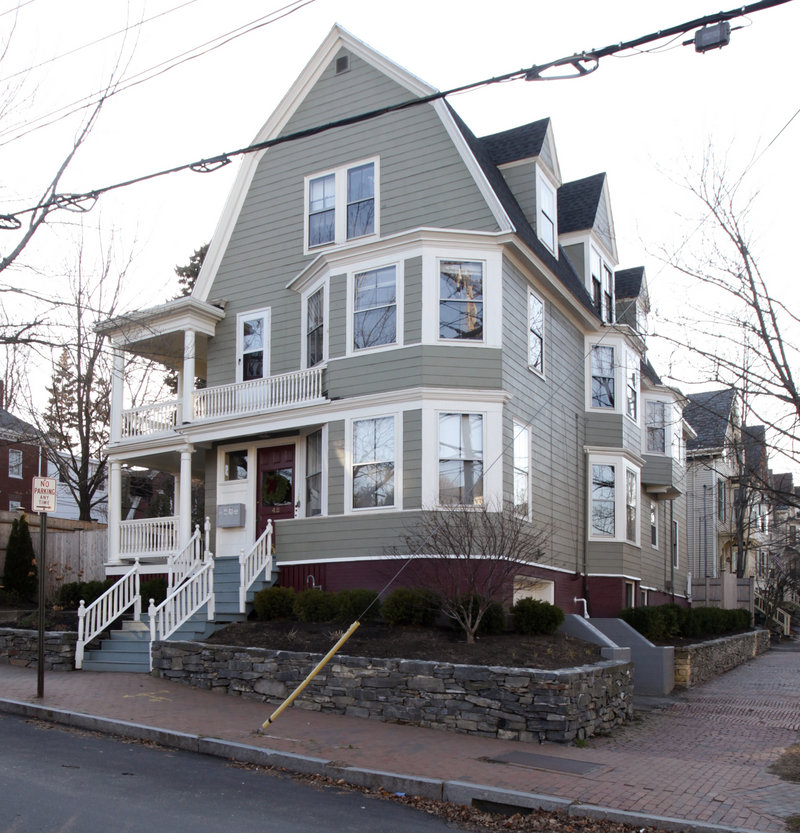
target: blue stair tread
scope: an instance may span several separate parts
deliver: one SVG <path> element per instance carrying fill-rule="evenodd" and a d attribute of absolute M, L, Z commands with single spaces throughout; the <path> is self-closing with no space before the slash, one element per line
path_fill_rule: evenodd
<path fill-rule="evenodd" d="M 149 661 L 142 663 L 124 663 L 100 661 L 87 661 L 83 662 L 83 670 L 92 671 L 120 672 L 139 673 L 150 673 Z"/>

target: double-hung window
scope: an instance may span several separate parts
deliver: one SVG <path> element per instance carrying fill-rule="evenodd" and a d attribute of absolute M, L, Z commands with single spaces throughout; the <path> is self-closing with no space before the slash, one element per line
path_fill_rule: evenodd
<path fill-rule="evenodd" d="M 12 478 L 23 478 L 23 450 L 10 448 L 8 452 L 9 465 L 8 472 L 8 476 Z"/>
<path fill-rule="evenodd" d="M 632 543 L 636 543 L 637 539 L 638 514 L 639 496 L 639 480 L 637 472 L 630 468 L 626 468 L 626 539 Z"/>
<path fill-rule="evenodd" d="M 355 274 L 354 280 L 353 323 L 353 349 L 357 350 L 397 343 L 397 271 L 394 265 Z"/>
<path fill-rule="evenodd" d="M 439 417 L 439 504 L 482 505 L 483 501 L 483 416 L 479 414 L 455 413 L 441 413 Z"/>
<path fill-rule="evenodd" d="M 598 315 L 604 323 L 613 323 L 614 317 L 613 275 L 609 266 L 596 248 L 593 245 L 590 249 L 590 267 L 592 299 Z"/>
<path fill-rule="evenodd" d="M 639 358 L 633 351 L 627 351 L 626 356 L 627 360 L 626 373 L 626 413 L 633 420 L 638 421 L 639 376 Z"/>
<path fill-rule="evenodd" d="M 667 404 L 662 401 L 647 400 L 646 405 L 646 453 L 653 453 L 664 454 L 666 450 L 666 412 Z"/>
<path fill-rule="evenodd" d="M 528 334 L 529 348 L 528 363 L 530 368 L 542 373 L 544 372 L 544 303 L 538 296 L 530 291 L 528 307 Z"/>
<path fill-rule="evenodd" d="M 650 543 L 653 548 L 658 548 L 658 514 L 657 503 L 651 499 L 650 504 Z"/>
<path fill-rule="evenodd" d="M 591 351 L 591 369 L 592 379 L 591 402 L 592 407 L 613 409 L 615 405 L 615 370 L 614 347 L 601 345 L 593 345 Z"/>
<path fill-rule="evenodd" d="M 329 244 L 338 243 L 374 234 L 376 230 L 377 164 L 375 160 L 330 171 L 307 179 L 306 205 L 307 249 Z"/>
<path fill-rule="evenodd" d="M 238 330 L 237 335 L 237 381 L 244 382 L 264 378 L 269 375 L 269 328 L 270 314 L 269 310 L 261 310 L 242 314 L 237 317 Z"/>
<path fill-rule="evenodd" d="M 323 361 L 324 357 L 324 287 L 321 287 L 308 297 L 306 304 L 306 367 L 313 367 Z"/>
<path fill-rule="evenodd" d="M 320 515 L 322 511 L 322 456 L 323 452 L 322 429 L 307 436 L 306 441 L 306 502 L 305 513 L 308 517 Z"/>
<path fill-rule="evenodd" d="M 608 464 L 592 464 L 591 521 L 592 536 L 615 537 L 615 532 L 616 501 L 615 497 L 616 487 L 615 476 L 616 466 Z"/>
<path fill-rule="evenodd" d="M 353 509 L 384 507 L 395 506 L 395 420 L 393 416 L 356 420 L 352 424 L 353 437 L 352 490 L 352 503 Z"/>
<path fill-rule="evenodd" d="M 514 509 L 516 513 L 522 517 L 528 517 L 530 513 L 530 430 L 526 427 L 514 422 L 513 427 L 514 436 L 513 441 L 513 471 Z"/>
<path fill-rule="evenodd" d="M 483 341 L 484 308 L 483 303 L 483 263 L 479 261 L 441 260 L 439 268 L 439 339 Z"/>
<path fill-rule="evenodd" d="M 552 253 L 556 254 L 557 225 L 556 189 L 541 171 L 537 169 L 537 236 Z"/>

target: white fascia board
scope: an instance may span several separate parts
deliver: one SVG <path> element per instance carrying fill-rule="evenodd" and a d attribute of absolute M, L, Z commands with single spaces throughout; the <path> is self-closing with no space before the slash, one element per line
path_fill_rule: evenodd
<path fill-rule="evenodd" d="M 498 237 L 507 232 L 480 232 L 455 229 L 443 229 L 422 227 L 381 238 L 376 241 L 346 244 L 320 254 L 284 287 L 301 293 L 323 275 L 345 272 L 355 263 L 360 263 L 366 258 L 392 257 L 403 258 L 419 256 L 423 247 L 427 245 L 438 246 L 456 246 L 483 249 L 498 243 Z"/>
<path fill-rule="evenodd" d="M 623 458 L 632 464 L 640 468 L 644 466 L 646 461 L 641 455 L 627 448 L 603 446 L 592 446 L 584 445 L 584 451 L 587 455 L 601 457 L 608 457 Z"/>
<path fill-rule="evenodd" d="M 368 416 L 373 413 L 382 413 L 392 409 L 396 411 L 418 410 L 426 403 L 467 406 L 476 404 L 502 406 L 512 397 L 508 392 L 501 390 L 417 387 L 332 401 L 326 400 L 296 408 L 291 408 L 210 422 L 185 424 L 176 432 L 195 444 L 229 440 L 234 443 L 237 437 L 249 436 L 269 432 L 299 429 L 311 425 L 346 419 L 356 414 Z"/>
<path fill-rule="evenodd" d="M 585 576 L 593 578 L 595 577 L 600 578 L 621 578 L 632 581 L 641 581 L 641 577 L 633 575 L 620 573 L 605 573 L 587 572 Z M 619 543 L 618 541 L 613 543 Z"/>
<path fill-rule="evenodd" d="M 434 94 L 437 90 L 376 51 L 335 23 L 330 32 L 251 143 L 257 144 L 277 137 L 305 99 L 339 49 L 345 48 L 408 90 L 411 95 L 418 97 Z M 206 301 L 245 198 L 260 161 L 267 150 L 245 155 L 213 236 L 193 292 L 194 296 Z"/>
<path fill-rule="evenodd" d="M 560 302 L 560 308 L 584 334 L 596 333 L 603 329 L 603 325 L 590 310 L 583 306 L 566 287 L 525 243 L 515 235 L 506 235 L 500 242 L 513 244 L 515 250 L 506 247 L 504 254 L 524 275 L 529 275 L 532 266 L 535 270 L 537 278 L 534 285 L 551 300 Z M 543 277 L 547 283 L 543 284 L 539 276 Z"/>
<path fill-rule="evenodd" d="M 152 308 L 114 317 L 97 325 L 95 330 L 106 335 L 116 346 L 163 334 L 190 329 L 210 336 L 214 335 L 216 323 L 226 316 L 224 310 L 191 297 L 185 297 Z"/>
<path fill-rule="evenodd" d="M 612 205 L 610 198 L 608 180 L 607 174 L 604 178 L 601 198 L 605 201 L 609 225 L 609 238 L 611 241 L 613 251 L 610 253 L 615 267 L 619 264 L 616 242 L 615 226 L 613 218 Z"/>
<path fill-rule="evenodd" d="M 432 105 L 481 193 L 501 231 L 513 231 L 514 227 L 501 202 L 491 186 L 485 174 L 468 145 L 462 133 L 456 124 L 450 111 L 443 100 L 435 100 Z"/>

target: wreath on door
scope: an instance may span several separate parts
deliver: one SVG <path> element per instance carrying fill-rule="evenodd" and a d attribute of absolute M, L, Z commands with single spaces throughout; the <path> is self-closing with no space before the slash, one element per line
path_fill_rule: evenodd
<path fill-rule="evenodd" d="M 278 472 L 265 473 L 262 482 L 262 504 L 279 504 L 288 502 L 291 492 L 291 481 L 283 475 Z"/>

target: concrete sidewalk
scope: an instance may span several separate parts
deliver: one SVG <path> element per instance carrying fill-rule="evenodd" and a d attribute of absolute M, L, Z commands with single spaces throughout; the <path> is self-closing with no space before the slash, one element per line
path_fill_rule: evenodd
<path fill-rule="evenodd" d="M 800 652 L 774 650 L 701 687 L 660 702 L 611 737 L 590 739 L 584 748 L 554 744 L 531 745 L 289 708 L 263 735 L 257 731 L 275 707 L 259 702 L 190 688 L 146 675 L 96 672 L 48 673 L 43 702 L 36 699 L 36 671 L 0 665 L 0 710 L 45 718 L 80 727 L 157 740 L 165 744 L 239 760 L 285 767 L 300 773 L 317 772 L 358 785 L 381 785 L 391 791 L 414 793 L 470 805 L 474 798 L 506 804 L 561 809 L 574 815 L 611 817 L 641 825 L 656 824 L 667 829 L 717 830 L 726 829 L 782 833 L 786 817 L 800 814 L 800 784 L 787 783 L 765 771 L 787 747 L 800 741 Z"/>

